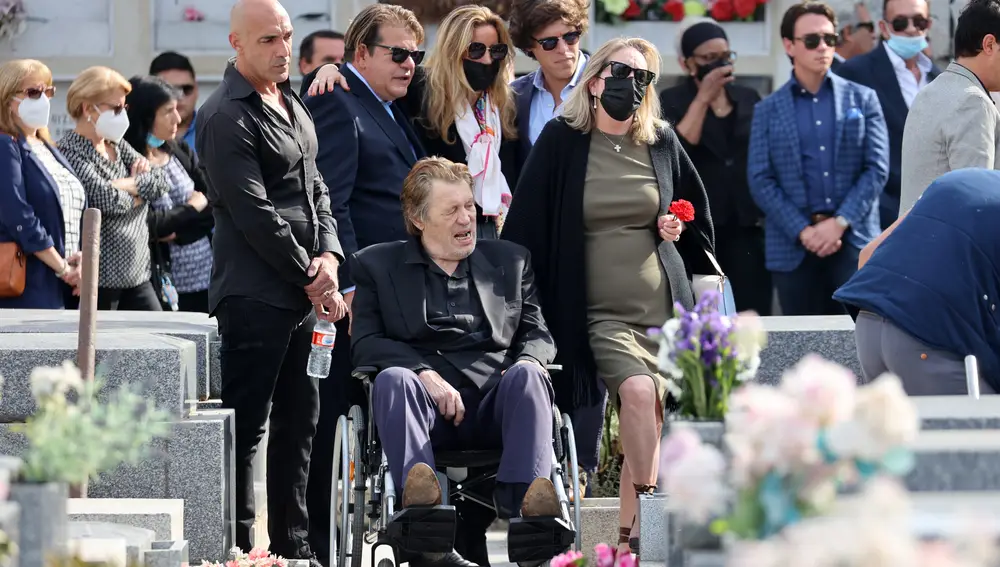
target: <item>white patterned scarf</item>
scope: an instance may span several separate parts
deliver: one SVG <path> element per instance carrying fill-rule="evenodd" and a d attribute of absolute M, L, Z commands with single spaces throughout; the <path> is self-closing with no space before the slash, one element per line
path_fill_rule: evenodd
<path fill-rule="evenodd" d="M 501 169 L 499 152 L 502 135 L 499 111 L 492 103 L 488 95 L 484 94 L 485 103 L 484 108 L 485 127 L 481 128 L 471 105 L 466 101 L 460 103 L 456 112 L 456 128 L 466 150 L 468 167 L 474 182 L 473 188 L 476 202 L 483 210 L 484 215 L 496 217 L 497 233 L 501 231 L 512 197 L 510 189 Z"/>

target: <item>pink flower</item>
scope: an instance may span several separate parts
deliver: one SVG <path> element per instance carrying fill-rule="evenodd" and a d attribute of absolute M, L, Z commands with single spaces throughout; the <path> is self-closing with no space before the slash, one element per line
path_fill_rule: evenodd
<path fill-rule="evenodd" d="M 265 549 L 257 548 L 252 548 L 248 555 L 248 558 L 253 561 L 260 559 L 269 557 L 269 552 Z"/>
<path fill-rule="evenodd" d="M 603 543 L 596 545 L 594 549 L 597 563 L 597 567 L 614 567 L 615 561 L 616 550 L 607 544 Z"/>
<path fill-rule="evenodd" d="M 630 553 L 624 553 L 619 555 L 616 560 L 615 567 L 637 567 L 637 563 L 634 555 Z"/>
<path fill-rule="evenodd" d="M 240 567 L 239 561 L 235 560 L 231 560 L 226 562 L 225 566 L 228 567 Z"/>
<path fill-rule="evenodd" d="M 550 567 L 569 567 L 574 566 L 581 567 L 585 562 L 582 552 L 571 551 L 555 557 L 550 561 Z"/>
<path fill-rule="evenodd" d="M 686 455 L 697 449 L 701 444 L 701 439 L 690 427 L 675 427 L 668 437 L 664 440 L 661 449 L 661 470 L 669 469 L 671 465 L 681 460 Z"/>
<path fill-rule="evenodd" d="M 202 13 L 196 8 L 192 6 L 190 6 L 184 9 L 183 16 L 185 21 L 190 22 L 199 22 L 204 20 L 204 14 Z"/>
<path fill-rule="evenodd" d="M 264 557 L 255 561 L 255 567 L 272 567 L 275 563 L 275 558 L 270 556 Z"/>
<path fill-rule="evenodd" d="M 816 355 L 808 355 L 794 367 L 784 374 L 780 388 L 785 393 L 797 401 L 803 416 L 821 428 L 827 427 L 850 419 L 854 408 L 857 379 L 851 371 L 835 363 L 826 360 Z"/>

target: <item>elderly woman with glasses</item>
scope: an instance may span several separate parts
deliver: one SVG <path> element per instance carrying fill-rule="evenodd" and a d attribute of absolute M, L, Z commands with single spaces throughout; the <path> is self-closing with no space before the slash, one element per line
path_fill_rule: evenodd
<path fill-rule="evenodd" d="M 621 476 L 620 545 L 638 549 L 637 495 L 656 491 L 657 457 L 664 408 L 669 408 L 666 378 L 657 367 L 657 344 L 646 335 L 649 328 L 661 326 L 671 315 L 674 302 L 692 308 L 694 299 L 688 273 L 709 273 L 705 253 L 713 249 L 714 237 L 705 189 L 673 130 L 660 117 L 653 69 L 660 69 L 660 57 L 649 41 L 636 38 L 610 40 L 594 54 L 559 117 L 546 125 L 526 162 L 503 237 L 526 246 L 531 253 L 544 316 L 555 340 L 564 372 L 554 386 L 562 407 L 588 404 L 597 394 L 597 378 L 605 382 L 611 400 L 619 407 L 619 426 L 625 461 Z M 686 224 L 668 212 L 671 202 L 686 199 L 695 211 Z"/>
<path fill-rule="evenodd" d="M 50 100 L 54 94 L 51 71 L 41 61 L 23 59 L 7 61 L 0 66 L 0 205 L 0 273 L 7 273 L 11 263 L 24 261 L 24 290 L 19 291 L 0 285 L 0 308 L 62 309 L 72 302 L 71 290 L 79 283 L 80 224 L 86 201 L 84 190 L 69 164 L 52 144 L 47 128 L 50 112 Z"/>
<path fill-rule="evenodd" d="M 453 10 L 442 23 L 437 33 L 435 50 L 425 66 L 417 68 L 406 95 L 396 100 L 412 123 L 419 142 L 428 156 L 437 156 L 468 165 L 473 176 L 478 216 L 477 231 L 478 238 L 497 238 L 519 174 L 515 101 L 509 83 L 513 76 L 512 43 L 503 20 L 486 7 L 471 5 Z M 320 70 L 309 90 L 310 95 L 322 94 L 338 85 L 346 87 L 336 66 L 328 64 Z M 401 62 L 412 55 L 418 64 L 424 52 L 409 52 L 400 48 L 392 48 L 394 60 L 399 55 Z"/>
<path fill-rule="evenodd" d="M 98 282 L 98 308 L 106 310 L 161 311 L 161 306 L 150 280 L 151 269 L 147 215 L 150 202 L 160 198 L 170 190 L 162 169 L 151 169 L 148 161 L 127 143 L 120 143 L 129 126 L 125 100 L 131 89 L 130 83 L 114 69 L 98 66 L 85 69 L 71 85 L 67 94 L 67 109 L 77 125 L 58 142 L 58 146 L 75 170 L 83 185 L 89 202 L 102 211 L 101 248 Z"/>

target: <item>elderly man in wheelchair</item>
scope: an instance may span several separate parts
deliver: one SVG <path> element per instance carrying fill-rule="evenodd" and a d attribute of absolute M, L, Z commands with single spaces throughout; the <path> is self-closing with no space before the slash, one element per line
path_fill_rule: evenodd
<path fill-rule="evenodd" d="M 373 245 L 351 256 L 349 269 L 356 288 L 352 308 L 352 354 L 355 367 L 377 368 L 370 399 L 372 416 L 394 486 L 402 488 L 402 509 L 432 509 L 442 504 L 442 492 L 435 461 L 435 451 L 500 449 L 493 500 L 498 516 L 505 518 L 556 518 L 564 516 L 553 476 L 553 391 L 547 365 L 555 358 L 556 348 L 541 316 L 528 252 L 514 243 L 476 239 L 476 206 L 468 167 L 438 157 L 419 161 L 404 182 L 401 200 L 409 240 Z M 475 566 L 452 549 L 421 554 L 408 560 L 412 566 Z M 561 550 L 554 549 L 551 555 L 523 563 L 539 564 Z"/>

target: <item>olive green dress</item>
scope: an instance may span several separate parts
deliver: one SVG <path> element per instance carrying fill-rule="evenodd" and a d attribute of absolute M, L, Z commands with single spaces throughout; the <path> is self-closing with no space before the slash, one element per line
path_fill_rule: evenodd
<path fill-rule="evenodd" d="M 646 335 L 649 328 L 662 326 L 672 314 L 669 281 L 657 254 L 658 234 L 659 192 L 648 145 L 635 143 L 627 139 L 621 143 L 621 152 L 616 152 L 614 147 L 621 136 L 606 136 L 595 130 L 592 135 L 584 188 L 583 209 L 586 250 L 589 342 L 595 358 L 598 376 L 604 381 L 615 404 L 619 406 L 618 389 L 625 379 L 639 374 L 652 377 L 662 404 L 667 397 L 666 379 L 658 370 L 658 343 Z"/>

